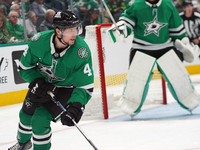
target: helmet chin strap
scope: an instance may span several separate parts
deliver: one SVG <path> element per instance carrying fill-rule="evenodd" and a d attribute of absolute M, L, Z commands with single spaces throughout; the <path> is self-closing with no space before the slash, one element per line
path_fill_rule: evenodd
<path fill-rule="evenodd" d="M 67 43 L 63 40 L 62 42 L 63 36 L 63 30 L 61 30 L 61 38 L 58 37 L 56 33 L 56 35 L 59 41 L 64 45 L 68 45 L 68 43 Z"/>
<path fill-rule="evenodd" d="M 62 42 L 63 35 L 60 39 L 57 35 L 58 40 L 64 45 L 69 45 L 63 40 Z"/>

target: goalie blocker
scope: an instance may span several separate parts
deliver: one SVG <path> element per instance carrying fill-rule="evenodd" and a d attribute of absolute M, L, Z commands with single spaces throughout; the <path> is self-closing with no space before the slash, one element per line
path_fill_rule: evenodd
<path fill-rule="evenodd" d="M 137 51 L 131 64 L 127 75 L 126 82 L 122 96 L 117 105 L 122 109 L 122 111 L 130 115 L 135 115 L 140 112 L 142 106 L 145 100 L 148 90 L 148 86 L 153 74 L 152 71 L 154 67 L 155 63 L 157 63 L 163 77 L 168 82 L 168 86 L 170 91 L 172 95 L 179 104 L 183 108 L 190 111 L 197 107 L 200 102 L 200 96 L 191 84 L 191 81 L 188 73 L 182 63 L 173 50 L 171 50 L 165 54 L 157 60 L 153 57 Z"/>

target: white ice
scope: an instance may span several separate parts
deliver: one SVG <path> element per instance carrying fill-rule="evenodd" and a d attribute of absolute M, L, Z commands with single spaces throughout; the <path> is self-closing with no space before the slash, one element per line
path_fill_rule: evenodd
<path fill-rule="evenodd" d="M 200 150 L 200 106 L 195 110 L 194 110 L 192 115 L 177 104 L 168 91 L 167 94 L 169 104 L 164 106 L 159 104 L 151 106 L 144 105 L 141 112 L 133 120 L 128 116 L 124 114 L 115 106 L 109 110 L 109 118 L 111 119 L 105 120 L 101 119 L 91 120 L 82 119 L 78 124 L 83 131 L 99 150 Z M 51 150 L 93 150 L 93 148 L 76 127 L 71 127 L 63 126 L 60 122 L 56 123 L 51 123 L 53 135 L 52 138 L 52 145 Z M 19 118 L 17 117 L 22 104 L 16 104 L 14 105 L 0 107 L 0 150 L 4 150 L 16 143 L 16 136 Z M 200 94 L 200 75 L 192 77 L 193 85 Z"/>

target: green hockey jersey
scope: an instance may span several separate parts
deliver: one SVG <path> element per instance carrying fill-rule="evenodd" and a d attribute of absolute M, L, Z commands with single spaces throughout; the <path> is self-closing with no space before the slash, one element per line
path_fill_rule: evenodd
<path fill-rule="evenodd" d="M 134 49 L 153 50 L 157 50 L 173 46 L 173 42 L 177 39 L 181 39 L 186 36 L 186 32 L 182 23 L 182 21 L 180 17 L 176 8 L 175 8 L 170 0 L 161 0 L 156 4 L 151 4 L 148 2 L 144 0 L 135 0 L 135 2 L 123 13 L 121 15 L 119 19 L 125 21 L 126 23 L 128 34 L 129 36 L 133 31 L 134 33 L 133 46 Z"/>
<path fill-rule="evenodd" d="M 81 37 L 77 35 L 74 45 L 69 46 L 65 50 L 60 53 L 56 53 L 53 42 L 54 33 L 53 29 L 49 31 L 45 31 L 34 35 L 32 39 L 29 43 L 27 48 L 25 49 L 20 61 L 19 73 L 23 79 L 30 83 L 36 78 L 40 77 L 44 77 L 47 81 L 59 87 L 74 86 L 75 88 L 70 98 L 69 102 L 79 102 L 83 105 L 85 105 L 91 97 L 94 85 L 93 86 L 94 79 L 92 65 L 91 53 L 89 47 Z"/>

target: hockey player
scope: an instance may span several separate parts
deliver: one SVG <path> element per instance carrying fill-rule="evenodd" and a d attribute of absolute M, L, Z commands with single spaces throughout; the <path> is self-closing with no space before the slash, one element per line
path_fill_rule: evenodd
<path fill-rule="evenodd" d="M 30 83 L 28 91 L 21 110 L 19 114 L 20 119 L 17 136 L 17 143 L 8 150 L 26 150 L 32 147 L 31 138 L 32 136 L 33 146 L 33 150 L 49 150 L 51 146 L 51 131 L 50 122 L 52 121 L 56 122 L 61 118 L 62 125 L 73 126 L 74 124 L 70 118 L 71 117 L 78 123 L 81 118 L 85 106 L 91 97 L 93 90 L 93 83 L 94 79 L 92 67 L 91 53 L 89 47 L 79 35 L 81 32 L 81 24 L 76 14 L 70 11 L 62 11 L 55 14 L 53 19 L 53 23 L 55 30 L 44 31 L 35 35 L 29 43 L 22 56 L 20 62 L 19 73 L 23 79 Z M 63 112 L 51 99 L 51 97 L 47 94 L 47 90 L 53 92 L 62 105 L 66 108 L 67 112 Z"/>
<path fill-rule="evenodd" d="M 113 42 L 122 41 L 134 31 L 134 36 L 132 46 L 130 53 L 130 63 L 129 70 L 127 74 L 126 82 L 122 96 L 117 105 L 122 109 L 122 111 L 133 116 L 139 113 L 144 102 L 148 91 L 148 85 L 151 79 L 154 66 L 156 63 L 162 75 L 168 83 L 169 90 L 180 106 L 187 110 L 191 111 L 198 106 L 200 99 L 200 95 L 195 90 L 191 84 L 188 72 L 187 71 L 180 60 L 190 62 L 194 60 L 195 52 L 198 57 L 199 49 L 198 45 L 191 45 L 188 39 L 181 19 L 176 8 L 172 4 L 170 0 L 136 0 L 134 4 L 129 7 L 120 17 L 118 22 L 110 27 L 107 32 L 109 37 Z"/>

